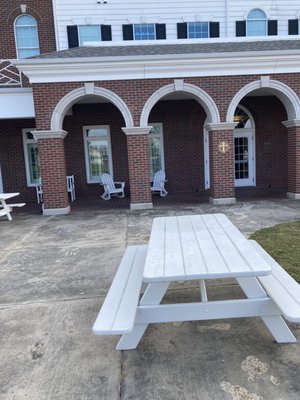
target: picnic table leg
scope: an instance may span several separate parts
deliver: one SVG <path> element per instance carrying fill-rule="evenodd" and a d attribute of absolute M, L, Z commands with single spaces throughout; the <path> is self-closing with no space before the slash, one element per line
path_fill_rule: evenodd
<path fill-rule="evenodd" d="M 205 280 L 201 279 L 202 280 L 199 280 L 200 293 L 202 302 L 207 302 L 208 300 L 206 287 Z"/>
<path fill-rule="evenodd" d="M 261 317 L 263 321 L 267 327 L 277 343 L 290 343 L 298 341 L 294 336 L 282 317 L 279 308 L 278 310 L 278 315 L 272 316 L 267 316 Z M 248 298 L 259 298 L 268 297 L 266 292 L 256 278 L 247 277 L 243 278 L 236 278 L 240 286 Z"/>
<path fill-rule="evenodd" d="M 144 294 L 139 303 L 139 305 L 156 305 L 160 303 L 164 296 L 169 286 L 170 282 L 160 282 L 158 283 L 150 283 L 147 287 Z M 123 335 L 119 341 L 116 348 L 118 350 L 125 350 L 136 349 L 144 333 L 148 326 L 148 324 L 136 324 L 133 329 L 131 333 Z"/>
<path fill-rule="evenodd" d="M 5 201 L 6 200 L 0 200 L 3 210 L 6 212 L 6 215 L 9 221 L 13 220 L 12 219 L 10 212 L 12 210 L 7 205 Z"/>

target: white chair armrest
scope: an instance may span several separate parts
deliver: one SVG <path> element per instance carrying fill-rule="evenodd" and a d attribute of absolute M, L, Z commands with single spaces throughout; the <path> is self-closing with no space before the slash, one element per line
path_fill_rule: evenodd
<path fill-rule="evenodd" d="M 125 182 L 115 182 L 114 181 L 115 185 L 120 185 L 123 189 L 125 186 Z"/>

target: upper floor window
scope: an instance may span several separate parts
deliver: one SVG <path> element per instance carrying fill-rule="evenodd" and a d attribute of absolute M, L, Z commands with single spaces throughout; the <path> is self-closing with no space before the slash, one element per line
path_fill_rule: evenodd
<path fill-rule="evenodd" d="M 194 22 L 185 22 L 177 23 L 177 39 L 198 38 L 213 38 L 220 37 L 220 26 L 219 22 L 201 22 L 198 21 Z"/>
<path fill-rule="evenodd" d="M 155 25 L 153 24 L 147 24 L 143 23 L 145 24 L 134 24 L 134 40 L 154 40 L 156 39 L 155 30 Z"/>
<path fill-rule="evenodd" d="M 71 25 L 67 26 L 67 30 L 68 44 L 69 48 L 73 48 L 75 47 L 82 46 L 88 42 L 111 41 L 112 39 L 111 25 Z"/>
<path fill-rule="evenodd" d="M 266 36 L 267 34 L 267 19 L 265 14 L 262 10 L 258 9 L 254 9 L 248 14 L 247 18 L 246 35 L 249 36 Z"/>
<path fill-rule="evenodd" d="M 98 25 L 80 25 L 78 26 L 79 46 L 81 46 L 86 42 L 93 42 L 100 41 L 101 39 L 101 35 L 100 26 Z"/>
<path fill-rule="evenodd" d="M 37 22 L 32 16 L 28 15 L 21 15 L 16 19 L 15 24 L 15 33 L 17 53 L 18 58 L 24 58 L 39 55 L 40 53 L 38 37 Z"/>
<path fill-rule="evenodd" d="M 188 37 L 191 38 L 208 38 L 209 36 L 209 26 L 208 22 L 189 22 L 188 25 Z"/>
<path fill-rule="evenodd" d="M 128 24 L 122 25 L 123 35 L 123 40 L 155 40 L 166 39 L 166 28 L 165 24 L 143 23 L 141 24 Z"/>

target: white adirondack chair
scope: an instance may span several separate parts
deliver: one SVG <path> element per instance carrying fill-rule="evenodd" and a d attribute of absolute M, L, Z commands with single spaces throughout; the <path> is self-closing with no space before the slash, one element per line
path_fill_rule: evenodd
<path fill-rule="evenodd" d="M 43 203 L 43 192 L 42 188 L 41 179 L 39 179 L 39 181 L 36 185 L 36 192 L 37 202 L 38 204 Z"/>
<path fill-rule="evenodd" d="M 101 176 L 101 180 L 100 184 L 104 186 L 104 192 L 101 197 L 104 200 L 110 200 L 112 195 L 122 198 L 126 197 L 125 196 L 124 192 L 125 182 L 114 182 L 110 174 L 104 172 Z M 118 186 L 120 187 L 116 187 L 116 185 Z"/>
<path fill-rule="evenodd" d="M 160 170 L 155 173 L 151 187 L 151 192 L 159 192 L 161 197 L 165 197 L 168 193 L 165 188 L 165 183 L 166 181 L 165 176 L 165 172 L 162 170 Z"/>
<path fill-rule="evenodd" d="M 75 194 L 75 190 L 74 175 L 71 175 L 66 177 L 67 181 L 67 189 L 69 194 L 70 192 L 71 200 L 72 201 L 74 201 L 76 197 Z"/>

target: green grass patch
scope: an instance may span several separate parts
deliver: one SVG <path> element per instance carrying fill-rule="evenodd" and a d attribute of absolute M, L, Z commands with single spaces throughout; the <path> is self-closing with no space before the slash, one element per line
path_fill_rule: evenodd
<path fill-rule="evenodd" d="M 279 263 L 294 279 L 300 283 L 300 221 L 296 222 L 277 225 L 271 228 L 262 229 L 254 233 L 250 238 L 255 240 Z"/>

